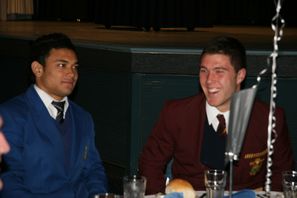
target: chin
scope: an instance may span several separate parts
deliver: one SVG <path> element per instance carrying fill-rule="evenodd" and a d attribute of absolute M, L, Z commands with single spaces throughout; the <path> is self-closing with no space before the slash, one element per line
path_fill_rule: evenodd
<path fill-rule="evenodd" d="M 220 102 L 216 100 L 212 99 L 207 99 L 208 104 L 212 106 L 216 107 L 220 105 Z"/>
<path fill-rule="evenodd" d="M 61 91 L 63 91 L 65 93 L 70 93 L 74 90 L 74 86 L 67 86 L 63 87 Z"/>
<path fill-rule="evenodd" d="M 69 90 L 65 90 L 61 92 L 61 95 L 65 97 L 66 96 L 68 96 L 72 93 L 73 89 Z"/>

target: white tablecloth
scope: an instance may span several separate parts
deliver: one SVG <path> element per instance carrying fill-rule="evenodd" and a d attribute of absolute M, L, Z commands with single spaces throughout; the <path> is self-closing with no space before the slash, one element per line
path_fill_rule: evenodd
<path fill-rule="evenodd" d="M 271 193 L 271 197 L 269 198 L 284 198 L 283 194 L 282 192 L 278 192 L 272 191 Z M 205 191 L 196 191 L 196 198 L 206 198 L 205 193 Z M 266 198 L 265 193 L 266 192 L 261 191 L 257 191 L 256 194 L 256 198 Z M 144 197 L 146 198 L 161 198 L 165 196 L 163 195 L 157 194 L 159 195 L 148 195 Z M 226 197 L 227 195 L 228 197 L 229 193 L 227 190 L 225 193 Z"/>

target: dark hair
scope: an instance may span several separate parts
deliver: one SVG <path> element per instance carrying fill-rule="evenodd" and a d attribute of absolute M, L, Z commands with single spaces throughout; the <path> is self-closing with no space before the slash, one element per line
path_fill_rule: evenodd
<path fill-rule="evenodd" d="M 32 43 L 31 50 L 31 62 L 36 61 L 43 65 L 45 64 L 45 61 L 49 54 L 52 49 L 59 49 L 64 48 L 69 49 L 74 51 L 77 56 L 77 54 L 76 49 L 69 37 L 62 33 L 52 33 L 50 34 L 44 35 L 38 38 Z"/>
<path fill-rule="evenodd" d="M 31 63 L 34 61 L 38 61 L 41 65 L 45 65 L 46 58 L 50 55 L 49 54 L 52 49 L 58 49 L 65 48 L 73 51 L 76 55 L 78 58 L 78 55 L 76 49 L 74 45 L 68 36 L 62 33 L 50 33 L 50 34 L 39 36 L 36 40 L 31 43 L 31 57 L 29 66 L 27 70 L 28 76 L 28 84 L 35 83 L 35 76 L 32 71 L 31 68 Z"/>
<path fill-rule="evenodd" d="M 231 63 L 234 67 L 235 71 L 237 72 L 242 68 L 246 68 L 246 52 L 245 48 L 240 41 L 232 37 L 223 36 L 219 36 L 210 41 L 203 50 L 200 57 L 200 64 L 202 59 L 205 54 L 223 54 L 229 56 L 230 58 Z"/>

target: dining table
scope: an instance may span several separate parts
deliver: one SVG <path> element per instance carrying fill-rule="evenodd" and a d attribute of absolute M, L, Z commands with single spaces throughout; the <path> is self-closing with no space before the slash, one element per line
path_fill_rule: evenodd
<path fill-rule="evenodd" d="M 234 191 L 232 194 L 232 198 L 284 198 L 283 192 L 273 191 L 270 192 L 270 196 L 267 196 L 266 192 L 264 191 L 255 191 L 247 189 L 243 189 L 245 190 L 238 191 Z M 159 194 L 145 195 L 145 198 L 180 198 L 180 196 L 176 196 L 161 194 L 163 193 L 157 193 Z M 111 193 L 106 193 L 104 194 L 96 195 L 92 198 L 123 198 L 123 195 L 119 195 Z M 206 191 L 196 191 L 196 197 L 194 198 L 207 198 L 206 193 Z M 225 191 L 224 196 L 224 198 L 229 198 L 229 191 Z"/>
<path fill-rule="evenodd" d="M 266 192 L 264 191 L 256 191 L 245 189 L 246 190 L 238 191 L 234 191 L 232 194 L 232 198 L 284 198 L 283 192 L 273 191 L 270 192 L 270 196 L 267 196 Z M 159 194 L 150 195 L 146 195 L 145 198 L 164 198 L 169 197 L 163 194 L 159 193 Z M 194 198 L 207 198 L 206 193 L 205 191 L 196 191 L 196 197 Z M 224 196 L 224 198 L 229 198 L 229 191 L 225 191 Z M 172 196 L 171 195 L 170 198 L 174 197 Z"/>

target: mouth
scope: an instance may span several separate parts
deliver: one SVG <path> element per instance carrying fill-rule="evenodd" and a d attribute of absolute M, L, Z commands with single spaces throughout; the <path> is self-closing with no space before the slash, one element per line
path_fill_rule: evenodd
<path fill-rule="evenodd" d="M 211 88 L 207 89 L 208 94 L 211 95 L 217 95 L 219 93 L 219 89 L 217 88 Z"/>
<path fill-rule="evenodd" d="M 75 85 L 75 81 L 71 80 L 65 80 L 61 82 L 64 84 L 74 86 Z"/>

